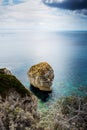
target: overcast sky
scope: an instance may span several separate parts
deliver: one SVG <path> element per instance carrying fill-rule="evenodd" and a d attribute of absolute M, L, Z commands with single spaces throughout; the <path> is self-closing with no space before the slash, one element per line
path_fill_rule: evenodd
<path fill-rule="evenodd" d="M 60 8 L 69 10 L 73 10 L 71 11 L 75 10 L 79 12 L 85 14 L 83 15 L 87 15 L 87 0 L 43 0 L 43 4 L 44 3 L 52 7 Z"/>
<path fill-rule="evenodd" d="M 87 30 L 87 0 L 12 0 L 0 0 L 1 4 L 0 5 L 0 29 L 5 29 L 9 28 L 11 29 L 13 28 L 20 29 L 40 30 L 50 31 L 69 30 Z"/>

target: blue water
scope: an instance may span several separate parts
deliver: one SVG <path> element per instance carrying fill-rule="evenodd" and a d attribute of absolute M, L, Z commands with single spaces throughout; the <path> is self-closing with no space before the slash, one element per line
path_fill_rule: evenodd
<path fill-rule="evenodd" d="M 9 5 L 10 3 L 13 4 L 11 3 L 15 4 L 19 4 L 25 1 L 23 0 L 3 0 L 2 3 L 2 5 Z"/>
<path fill-rule="evenodd" d="M 57 99 L 62 96 L 73 95 L 81 95 L 87 94 L 87 33 L 86 31 L 82 31 L 54 32 L 47 32 L 41 31 L 35 32 L 27 30 L 0 30 L 0 68 L 5 67 L 9 68 L 12 72 L 28 89 L 29 87 L 29 82 L 27 76 L 27 72 L 29 68 L 33 65 L 43 61 L 47 62 L 53 67 L 55 75 L 52 88 L 53 88 L 53 91 L 50 97 L 51 101 Z"/>

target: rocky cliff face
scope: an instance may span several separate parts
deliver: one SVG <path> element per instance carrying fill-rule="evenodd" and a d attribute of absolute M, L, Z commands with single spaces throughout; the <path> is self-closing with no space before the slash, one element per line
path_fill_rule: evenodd
<path fill-rule="evenodd" d="M 37 88 L 38 88 L 43 91 L 52 91 L 52 87 L 51 89 L 53 78 L 54 80 L 54 72 L 52 68 L 49 64 L 45 62 L 41 62 L 41 63 L 35 65 L 31 67 L 29 71 L 28 70 L 28 75 L 30 82 L 30 84 Z"/>
<path fill-rule="evenodd" d="M 6 68 L 2 68 L 1 70 L 0 68 L 0 74 L 3 74 L 12 75 L 11 71 Z"/>
<path fill-rule="evenodd" d="M 39 116 L 37 112 L 37 100 L 35 96 L 28 90 L 24 87 L 16 77 L 11 74 L 9 70 L 5 69 L 0 69 L 0 130 L 38 130 L 42 129 L 43 130 L 42 128 L 39 128 L 38 124 L 39 120 Z"/>

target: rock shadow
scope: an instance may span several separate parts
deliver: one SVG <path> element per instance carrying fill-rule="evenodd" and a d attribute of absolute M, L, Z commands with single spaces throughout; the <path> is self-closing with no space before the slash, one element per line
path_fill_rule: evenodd
<path fill-rule="evenodd" d="M 37 88 L 36 88 L 32 85 L 30 83 L 30 89 L 35 95 L 36 96 L 44 102 L 48 101 L 50 99 L 52 91 L 50 92 L 46 91 L 42 91 Z"/>

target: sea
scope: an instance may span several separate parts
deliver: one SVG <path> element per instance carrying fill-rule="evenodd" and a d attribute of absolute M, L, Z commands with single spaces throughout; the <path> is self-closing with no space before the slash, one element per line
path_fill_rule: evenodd
<path fill-rule="evenodd" d="M 53 32 L 38 31 L 26 30 L 28 29 L 23 30 L 19 29 L 18 31 L 17 29 L 11 30 L 9 29 L 5 30 L 1 29 L 3 30 L 0 30 L 0 68 L 7 68 L 24 84 L 26 88 L 30 89 L 30 84 L 28 78 L 27 73 L 31 66 L 36 64 L 40 62 L 48 62 L 52 67 L 54 71 L 54 78 L 52 88 L 52 93 L 47 96 L 47 102 L 53 102 L 60 98 L 61 97 L 73 95 L 78 96 L 87 96 L 87 31 L 51 31 Z M 39 100 L 41 100 L 39 96 Z"/>
<path fill-rule="evenodd" d="M 44 5 L 42 1 L 40 0 L 3 0 L 1 1 L 0 2 L 0 68 L 8 68 L 12 73 L 14 75 L 23 83 L 25 87 L 33 92 L 38 98 L 38 100 L 39 108 L 43 108 L 50 105 L 59 99 L 59 98 L 69 96 L 87 96 L 87 31 L 80 31 L 80 27 L 78 31 L 74 31 L 75 29 L 73 21 L 75 22 L 74 19 L 78 18 L 79 15 L 73 13 L 73 15 L 70 14 L 71 12 L 63 10 L 51 8 Z M 38 90 L 33 88 L 30 84 L 27 73 L 31 66 L 39 63 L 41 62 L 48 62 L 52 67 L 54 71 L 54 78 L 52 88 L 52 93 L 49 93 L 51 94 L 41 92 Z M 68 25 L 70 25 L 72 31 L 69 31 Z M 78 25 L 79 27 L 79 23 L 78 21 Z M 72 23 L 72 25 L 69 24 Z"/>

